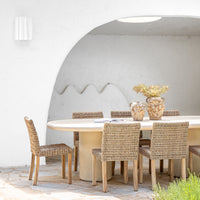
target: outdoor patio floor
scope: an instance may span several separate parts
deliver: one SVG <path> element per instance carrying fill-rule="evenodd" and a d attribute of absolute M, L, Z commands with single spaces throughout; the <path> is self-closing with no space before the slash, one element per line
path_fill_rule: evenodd
<path fill-rule="evenodd" d="M 148 160 L 144 159 L 144 183 L 139 185 L 138 192 L 134 192 L 133 187 L 132 168 L 132 164 L 133 163 L 129 162 L 129 181 L 127 186 L 123 182 L 123 177 L 119 173 L 119 164 L 117 164 L 115 172 L 116 175 L 108 182 L 108 193 L 102 193 L 102 183 L 97 183 L 97 186 L 92 186 L 91 182 L 87 182 L 79 180 L 79 176 L 78 172 L 73 172 L 73 182 L 71 185 L 67 184 L 67 179 L 61 179 L 61 163 L 58 162 L 50 163 L 44 166 L 40 166 L 38 185 L 33 187 L 32 181 L 29 181 L 28 178 L 29 166 L 21 167 L 0 168 L 0 200 L 16 200 L 14 199 L 22 200 L 26 199 L 33 200 L 48 200 L 63 200 L 97 200 L 101 199 L 118 200 L 122 200 L 135 199 L 140 200 L 152 199 L 151 181 L 151 177 L 148 173 Z M 168 185 L 169 177 L 167 174 L 167 160 L 165 163 L 165 173 L 160 174 L 158 164 L 157 162 L 157 179 L 160 184 L 164 187 Z"/>

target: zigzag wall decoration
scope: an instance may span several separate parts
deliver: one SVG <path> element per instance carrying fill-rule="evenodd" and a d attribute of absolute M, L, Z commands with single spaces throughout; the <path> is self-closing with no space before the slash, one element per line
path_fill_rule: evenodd
<path fill-rule="evenodd" d="M 126 96 L 123 92 L 120 87 L 113 83 L 108 83 L 110 82 L 106 83 L 99 91 L 97 88 L 95 84 L 90 83 L 86 85 L 81 89 L 75 85 L 73 84 L 68 84 L 64 87 L 62 91 L 58 92 L 58 91 L 56 92 L 60 95 L 63 95 L 67 90 L 69 87 L 73 87 L 77 93 L 82 94 L 86 91 L 89 86 L 93 86 L 99 94 L 103 93 L 106 88 L 111 85 L 112 86 L 116 87 L 121 93 L 124 96 L 128 103 L 129 103 Z"/>

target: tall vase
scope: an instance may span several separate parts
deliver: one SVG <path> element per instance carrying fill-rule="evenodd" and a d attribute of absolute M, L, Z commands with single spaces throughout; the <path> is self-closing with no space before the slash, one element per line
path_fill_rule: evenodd
<path fill-rule="evenodd" d="M 162 97 L 149 97 L 151 98 L 147 98 L 147 110 L 149 117 L 150 120 L 160 120 L 162 118 L 165 107 L 164 102 L 164 98 Z"/>

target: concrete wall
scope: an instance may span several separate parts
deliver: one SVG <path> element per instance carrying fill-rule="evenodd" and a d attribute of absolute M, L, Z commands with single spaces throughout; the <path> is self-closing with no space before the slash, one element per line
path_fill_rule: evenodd
<path fill-rule="evenodd" d="M 60 68 L 65 58 L 74 45 L 93 28 L 116 19 L 136 15 L 167 15 L 172 16 L 176 15 L 181 16 L 200 16 L 200 3 L 195 0 L 182 1 L 178 0 L 161 1 L 157 0 L 142 1 L 132 0 L 103 0 L 99 1 L 89 0 L 28 0 L 9 0 L 5 1 L 1 0 L 0 13 L 0 22 L 1 26 L 0 39 L 0 82 L 1 100 L 0 109 L 1 113 L 0 118 L 1 123 L 0 146 L 1 153 L 0 156 L 0 166 L 22 165 L 30 163 L 30 152 L 27 131 L 23 119 L 24 115 L 28 115 L 32 117 L 36 124 L 41 144 L 45 144 L 46 124 L 50 100 L 57 75 Z M 14 41 L 14 17 L 24 15 L 31 17 L 33 21 L 33 40 L 28 42 L 22 42 Z"/>
<path fill-rule="evenodd" d="M 174 36 L 130 36 L 108 35 L 87 35 L 76 45 L 65 60 L 59 73 L 57 79 L 53 93 L 49 113 L 48 120 L 58 119 L 71 118 L 73 111 L 97 111 L 102 110 L 105 116 L 109 118 L 111 110 L 129 110 L 129 102 L 140 100 L 145 101 L 145 97 L 132 91 L 132 87 L 140 83 L 144 83 L 148 85 L 152 84 L 169 85 L 169 92 L 164 95 L 166 102 L 166 109 L 179 109 L 181 114 L 190 115 L 200 114 L 200 94 L 196 91 L 200 91 L 200 82 L 199 78 L 200 70 L 200 37 Z M 61 142 L 65 141 L 68 145 L 72 146 L 73 137 L 71 133 L 47 130 L 47 143 Z M 113 83 L 108 88 L 104 88 L 107 83 Z M 100 92 L 103 87 L 104 89 L 102 92 Z M 90 86 L 84 89 L 89 84 Z"/>

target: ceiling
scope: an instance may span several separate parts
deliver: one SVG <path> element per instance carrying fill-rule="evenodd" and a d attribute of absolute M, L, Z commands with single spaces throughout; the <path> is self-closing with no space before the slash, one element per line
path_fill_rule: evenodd
<path fill-rule="evenodd" d="M 165 17 L 161 19 L 162 20 L 146 23 L 121 23 L 123 22 L 114 21 L 98 27 L 90 32 L 89 34 L 96 35 L 98 34 L 103 35 L 163 35 L 184 36 L 200 36 L 200 19 L 196 18 L 182 17 Z"/>

